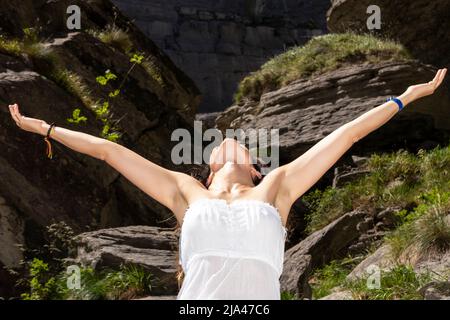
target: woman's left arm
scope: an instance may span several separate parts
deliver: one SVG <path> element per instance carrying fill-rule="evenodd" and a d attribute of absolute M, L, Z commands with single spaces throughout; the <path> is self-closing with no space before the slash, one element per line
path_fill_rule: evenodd
<path fill-rule="evenodd" d="M 292 203 L 313 186 L 340 158 L 353 144 L 384 124 L 394 116 L 399 110 L 399 106 L 393 101 L 389 101 L 376 107 L 338 128 L 324 138 L 295 160 L 285 165 L 278 168 L 281 174 L 280 186 L 277 197 Z M 410 86 L 402 95 L 398 96 L 404 106 L 422 97 L 433 94 L 442 82 L 445 76 L 447 69 L 440 69 L 432 81 L 422 84 Z"/>

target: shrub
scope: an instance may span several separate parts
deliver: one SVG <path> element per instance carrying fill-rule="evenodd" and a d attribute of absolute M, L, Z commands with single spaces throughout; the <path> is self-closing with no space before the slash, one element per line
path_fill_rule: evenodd
<path fill-rule="evenodd" d="M 151 294 L 153 288 L 157 285 L 157 281 L 152 274 L 140 267 L 132 265 L 126 265 L 117 270 L 106 269 L 101 271 L 96 271 L 91 268 L 82 268 L 80 273 L 81 277 L 81 289 L 65 290 L 64 295 L 65 299 L 88 300 L 106 300 L 131 299 Z M 63 278 L 67 279 L 65 274 Z"/>
<path fill-rule="evenodd" d="M 56 278 L 52 276 L 48 264 L 39 259 L 35 258 L 30 262 L 29 267 L 30 277 L 29 281 L 30 293 L 23 293 L 21 296 L 22 299 L 27 300 L 44 300 L 52 298 L 57 295 L 57 283 Z"/>
<path fill-rule="evenodd" d="M 362 278 L 352 282 L 346 282 L 345 287 L 351 291 L 355 299 L 374 300 L 418 300 L 423 298 L 418 291 L 419 289 L 430 281 L 431 277 L 429 273 L 416 274 L 410 265 L 399 265 L 388 271 L 381 271 L 380 276 L 380 288 L 368 288 L 367 283 L 367 278 Z"/>
<path fill-rule="evenodd" d="M 423 256 L 443 252 L 450 249 L 450 192 L 443 192 L 433 189 L 422 197 L 427 202 L 418 206 L 399 228 L 386 237 L 386 242 L 391 245 L 394 257 L 400 261 L 407 261 L 416 260 Z"/>

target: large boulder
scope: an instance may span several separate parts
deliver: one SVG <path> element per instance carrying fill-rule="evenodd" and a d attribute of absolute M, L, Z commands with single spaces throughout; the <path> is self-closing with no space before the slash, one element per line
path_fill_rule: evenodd
<path fill-rule="evenodd" d="M 322 266 L 339 256 L 352 242 L 358 238 L 361 234 L 357 227 L 360 222 L 363 222 L 368 213 L 360 210 L 355 210 L 344 215 L 322 229 L 315 232 L 303 240 L 286 251 L 283 272 L 280 278 L 281 286 L 281 290 L 296 294 L 300 298 L 311 298 L 312 294 L 311 289 L 308 284 L 309 277 L 314 269 Z"/>
<path fill-rule="evenodd" d="M 121 266 L 126 265 L 140 266 L 155 276 L 158 281 L 153 293 L 159 295 L 176 295 L 178 291 L 178 286 L 176 278 L 177 265 L 178 235 L 169 228 L 165 228 L 142 226 L 130 226 L 118 228 L 104 229 L 96 231 L 84 233 L 77 236 L 75 240 L 77 244 L 77 255 L 75 261 L 83 265 L 90 266 L 97 270 L 106 269 L 117 269 Z"/>
<path fill-rule="evenodd" d="M 432 66 L 423 64 L 417 61 L 406 61 L 404 62 L 383 62 L 378 64 L 366 63 L 349 66 L 310 78 L 300 79 L 278 90 L 263 94 L 260 101 L 247 101 L 242 104 L 234 105 L 223 112 L 216 120 L 216 125 L 221 130 L 228 128 L 256 129 L 263 128 L 267 129 L 274 128 L 279 129 L 280 139 L 280 164 L 292 161 L 338 127 L 354 119 L 365 112 L 385 102 L 388 97 L 401 94 L 410 85 L 428 81 L 433 78 L 435 70 Z M 425 141 L 431 141 L 434 146 L 438 143 L 448 143 L 450 129 L 449 96 L 445 90 L 438 90 L 435 95 L 424 98 L 409 105 L 381 127 L 356 143 L 352 148 L 352 154 L 369 154 L 375 151 L 391 151 L 399 148 L 416 149 L 424 146 Z"/>

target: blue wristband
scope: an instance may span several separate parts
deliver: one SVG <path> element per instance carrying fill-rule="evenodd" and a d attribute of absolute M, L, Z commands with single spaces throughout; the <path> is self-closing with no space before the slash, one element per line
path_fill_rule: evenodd
<path fill-rule="evenodd" d="M 397 98 L 393 97 L 391 97 L 386 100 L 388 101 L 392 101 L 396 102 L 399 108 L 399 112 L 400 111 L 402 110 L 404 106 L 401 100 Z"/>

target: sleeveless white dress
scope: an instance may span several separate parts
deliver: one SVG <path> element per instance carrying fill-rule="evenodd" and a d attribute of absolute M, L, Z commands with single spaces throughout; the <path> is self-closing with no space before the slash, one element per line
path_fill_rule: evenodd
<path fill-rule="evenodd" d="M 184 280 L 176 299 L 233 300 L 247 299 L 252 300 L 281 300 L 279 279 L 283 268 L 285 243 L 287 231 L 283 225 L 278 210 L 270 204 L 259 200 L 240 199 L 229 203 L 223 199 L 214 199 L 204 198 L 191 203 L 184 215 L 180 236 L 180 257 L 179 262 L 184 272 Z"/>

